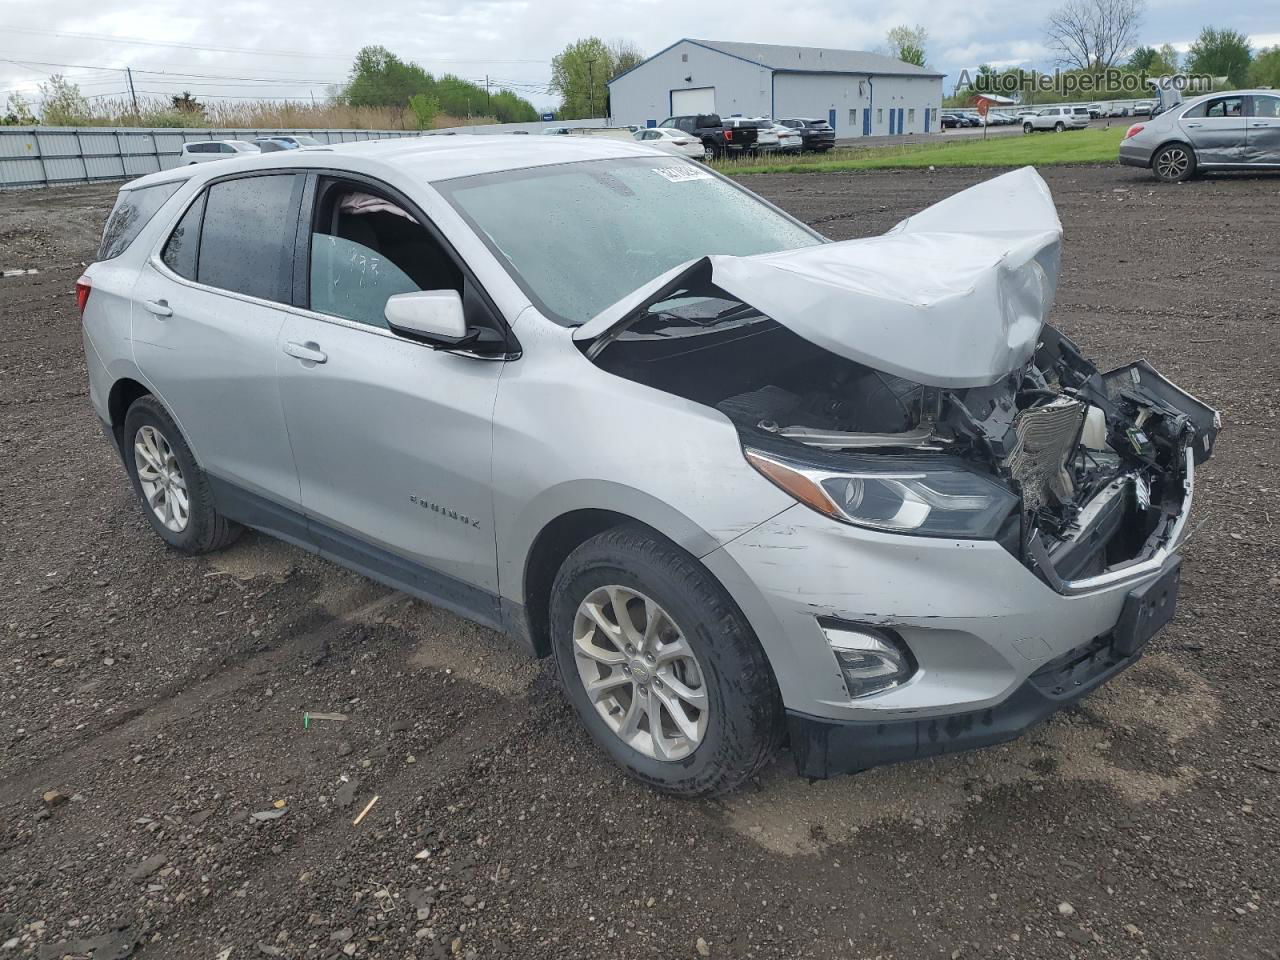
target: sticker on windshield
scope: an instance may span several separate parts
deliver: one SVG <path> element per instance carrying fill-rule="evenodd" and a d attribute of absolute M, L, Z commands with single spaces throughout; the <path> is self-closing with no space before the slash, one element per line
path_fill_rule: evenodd
<path fill-rule="evenodd" d="M 701 180 L 713 179 L 710 173 L 691 164 L 682 164 L 673 166 L 657 168 L 652 168 L 655 173 L 674 183 Z"/>

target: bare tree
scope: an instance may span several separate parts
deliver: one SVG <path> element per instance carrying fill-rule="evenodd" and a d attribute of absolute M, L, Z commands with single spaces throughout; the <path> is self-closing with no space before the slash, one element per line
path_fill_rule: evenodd
<path fill-rule="evenodd" d="M 1051 48 L 1057 52 L 1057 63 L 1068 68 L 1095 71 L 1114 66 L 1122 54 L 1133 46 L 1145 9 L 1145 0 L 1068 0 L 1065 4 L 1050 15 L 1046 28 L 1047 39 Z"/>
<path fill-rule="evenodd" d="M 622 39 L 616 39 L 609 42 L 607 46 L 610 58 L 609 80 L 635 67 L 645 59 L 645 55 L 639 47 L 630 40 Z"/>

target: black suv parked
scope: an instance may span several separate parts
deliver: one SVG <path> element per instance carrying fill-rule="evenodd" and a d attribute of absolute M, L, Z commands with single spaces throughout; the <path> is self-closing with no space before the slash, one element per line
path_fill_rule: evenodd
<path fill-rule="evenodd" d="M 675 128 L 699 139 L 715 155 L 742 153 L 754 151 L 758 136 L 758 127 L 742 125 L 732 128 L 726 126 L 718 114 L 704 114 L 672 117 L 665 119 L 659 126 L 666 128 Z"/>
<path fill-rule="evenodd" d="M 816 119 L 795 118 L 779 120 L 781 124 L 796 129 L 802 135 L 802 151 L 824 151 L 832 149 L 835 143 L 835 131 L 826 120 Z"/>

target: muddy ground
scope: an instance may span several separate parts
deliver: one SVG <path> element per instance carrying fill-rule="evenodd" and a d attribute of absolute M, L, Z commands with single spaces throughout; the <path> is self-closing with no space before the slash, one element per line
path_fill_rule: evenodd
<path fill-rule="evenodd" d="M 89 408 L 72 284 L 95 245 L 113 185 L 0 194 L 0 269 L 35 268 L 39 274 L 0 280 L 0 959 L 76 955 L 193 958 L 443 957 L 874 958 L 1047 957 L 1272 958 L 1280 957 L 1280 642 L 1280 476 L 1277 299 L 1280 293 L 1280 177 L 1220 177 L 1166 188 L 1134 170 L 1054 167 L 1046 171 L 1068 233 L 1056 320 L 1102 361 L 1145 355 L 1180 384 L 1220 407 L 1227 427 L 1197 489 L 1197 532 L 1187 551 L 1181 612 L 1137 667 L 1082 704 L 1005 747 L 812 784 L 793 777 L 785 754 L 760 781 L 721 801 L 684 802 L 661 797 L 619 775 L 592 746 L 559 697 L 551 673 L 485 631 L 281 544 L 250 534 L 223 554 L 194 560 L 169 552 L 149 530 Z M 752 177 L 748 184 L 837 239 L 870 234 L 992 172 L 972 170 Z M 341 711 L 349 720 L 303 724 L 304 711 Z M 351 822 L 375 794 L 381 798 L 357 828 Z"/>

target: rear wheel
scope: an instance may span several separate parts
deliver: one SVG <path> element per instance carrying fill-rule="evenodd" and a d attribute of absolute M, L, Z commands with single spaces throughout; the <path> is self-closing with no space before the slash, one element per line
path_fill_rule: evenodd
<path fill-rule="evenodd" d="M 1030 134 L 1034 132 L 1034 127 L 1031 122 L 1027 121 L 1023 125 L 1024 134 Z"/>
<path fill-rule="evenodd" d="M 753 631 L 724 589 L 695 558 L 645 527 L 628 525 L 605 531 L 578 547 L 564 562 L 551 591 L 551 624 L 554 654 L 566 694 L 595 742 L 631 775 L 663 791 L 688 796 L 725 793 L 759 771 L 779 748 L 783 730 L 781 703 L 772 671 Z"/>
<path fill-rule="evenodd" d="M 163 406 L 153 396 L 140 397 L 131 405 L 125 417 L 123 432 L 123 457 L 136 494 L 152 529 L 173 548 L 188 554 L 211 552 L 227 546 L 241 534 L 243 528 L 219 514 L 213 503 L 207 477 L 198 465 L 179 429 Z"/>
<path fill-rule="evenodd" d="M 1151 168 L 1156 178 L 1164 182 L 1181 182 L 1190 178 L 1195 173 L 1196 163 L 1194 154 L 1190 147 L 1182 144 L 1170 144 L 1163 147 L 1153 156 Z"/>

